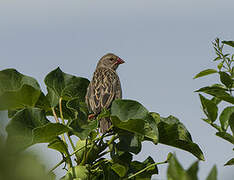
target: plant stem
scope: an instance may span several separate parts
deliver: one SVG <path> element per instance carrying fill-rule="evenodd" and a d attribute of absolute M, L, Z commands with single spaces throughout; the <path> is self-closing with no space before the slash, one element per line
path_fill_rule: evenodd
<path fill-rule="evenodd" d="M 62 164 L 64 163 L 64 160 L 62 160 L 52 168 L 49 172 L 52 172 L 53 171 Z"/>
<path fill-rule="evenodd" d="M 116 135 L 113 135 L 111 139 L 110 138 L 110 142 L 109 140 L 107 144 L 109 145 L 115 140 L 118 138 Z"/>
<path fill-rule="evenodd" d="M 57 124 L 58 122 L 59 124 L 59 121 L 54 109 L 54 107 L 50 108 L 52 109 L 52 111 L 54 118 Z"/>
<path fill-rule="evenodd" d="M 127 178 L 128 179 L 130 179 L 136 176 L 145 171 L 149 168 L 160 164 L 164 164 L 168 162 L 166 161 L 162 161 L 164 162 L 160 162 L 152 164 L 143 169 L 132 175 Z"/>
<path fill-rule="evenodd" d="M 62 107 L 62 99 L 60 96 L 59 103 L 59 107 L 60 115 L 62 122 L 63 125 L 65 125 L 65 121 L 63 116 Z M 67 132 L 66 134 L 73 149 L 74 151 L 75 149 L 75 147 L 69 135 L 68 134 Z M 68 156 L 69 158 L 68 166 L 69 168 L 73 167 L 72 162 L 70 156 Z M 64 141 L 67 145 L 66 140 L 64 134 L 62 134 L 62 135 L 64 139 Z M 69 152 L 68 153 L 69 155 Z"/>
<path fill-rule="evenodd" d="M 59 102 L 60 116 L 63 124 L 65 125 L 65 121 L 63 116 L 62 105 L 62 99 L 60 96 Z M 66 133 L 67 136 L 70 143 L 72 147 L 73 151 L 75 151 L 75 147 L 74 144 L 71 139 L 68 133 Z"/>
<path fill-rule="evenodd" d="M 52 107 L 52 111 L 55 119 L 56 121 L 56 123 L 60 123 L 56 114 L 54 107 Z M 64 135 L 62 133 L 62 138 L 65 143 L 66 143 L 66 141 Z"/>

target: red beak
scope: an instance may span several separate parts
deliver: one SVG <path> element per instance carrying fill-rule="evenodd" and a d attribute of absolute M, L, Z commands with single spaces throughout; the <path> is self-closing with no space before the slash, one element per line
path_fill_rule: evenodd
<path fill-rule="evenodd" d="M 125 61 L 118 57 L 117 60 L 116 64 L 121 64 L 125 63 Z"/>

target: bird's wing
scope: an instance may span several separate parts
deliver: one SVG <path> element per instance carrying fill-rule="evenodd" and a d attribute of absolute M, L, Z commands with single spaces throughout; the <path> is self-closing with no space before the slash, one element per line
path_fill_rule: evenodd
<path fill-rule="evenodd" d="M 87 95 L 86 102 L 92 111 L 96 114 L 100 113 L 103 108 L 109 108 L 113 100 L 117 98 L 121 98 L 121 88 L 118 76 L 116 73 L 108 69 L 100 69 L 94 73 L 94 76 L 92 81 L 88 89 Z"/>

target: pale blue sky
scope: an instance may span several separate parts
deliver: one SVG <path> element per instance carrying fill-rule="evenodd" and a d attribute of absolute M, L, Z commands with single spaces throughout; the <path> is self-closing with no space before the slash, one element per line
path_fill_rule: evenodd
<path fill-rule="evenodd" d="M 200 163 L 199 177 L 203 180 L 214 164 L 218 165 L 219 180 L 230 180 L 234 176 L 233 171 L 230 167 L 223 168 L 223 164 L 233 156 L 232 145 L 215 136 L 215 131 L 200 119 L 203 115 L 200 108 L 199 97 L 192 91 L 215 81 L 215 78 L 210 77 L 197 80 L 191 78 L 202 69 L 216 67 L 211 61 L 215 54 L 211 42 L 217 37 L 227 40 L 234 40 L 234 29 L 233 16 L 234 0 L 228 0 L 120 0 L 116 1 L 106 0 L 93 1 L 89 0 L 6 0 L 0 0 L 0 69 L 15 68 L 22 73 L 35 77 L 42 84 L 46 74 L 58 66 L 65 72 L 79 76 L 83 76 L 90 79 L 99 58 L 108 52 L 114 52 L 127 62 L 118 69 L 123 89 L 123 98 L 133 99 L 140 102 L 151 111 L 159 112 L 162 116 L 174 115 L 182 121 L 191 133 L 194 141 L 200 146 L 204 153 L 206 161 Z M 161 145 L 156 146 L 150 143 L 145 143 L 142 152 L 136 158 L 143 161 L 150 154 L 157 162 L 165 159 L 168 152 L 176 152 L 178 158 L 186 168 L 196 159 L 193 155 L 181 150 Z M 48 150 L 43 145 L 32 148 L 42 152 L 42 156 L 48 168 L 59 162 L 59 154 L 54 156 L 53 150 Z M 159 166 L 160 173 L 155 178 L 165 180 L 166 166 Z M 64 172 L 56 171 L 60 176 Z M 41 86 L 45 91 L 45 85 Z"/>

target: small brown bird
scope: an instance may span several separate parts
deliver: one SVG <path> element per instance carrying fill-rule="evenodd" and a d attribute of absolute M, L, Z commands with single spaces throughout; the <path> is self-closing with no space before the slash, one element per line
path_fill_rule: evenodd
<path fill-rule="evenodd" d="M 116 71 L 120 63 L 121 64 L 125 62 L 122 59 L 115 55 L 111 53 L 108 53 L 101 58 L 98 63 L 92 79 L 88 87 L 85 99 L 89 110 L 90 111 L 94 113 L 88 117 L 92 117 L 98 115 L 104 108 L 106 109 L 110 108 L 112 101 L 116 99 L 121 99 L 122 97 L 122 91 L 120 81 Z M 101 133 L 105 133 L 110 127 L 111 123 L 109 118 L 102 118 L 99 123 Z"/>

